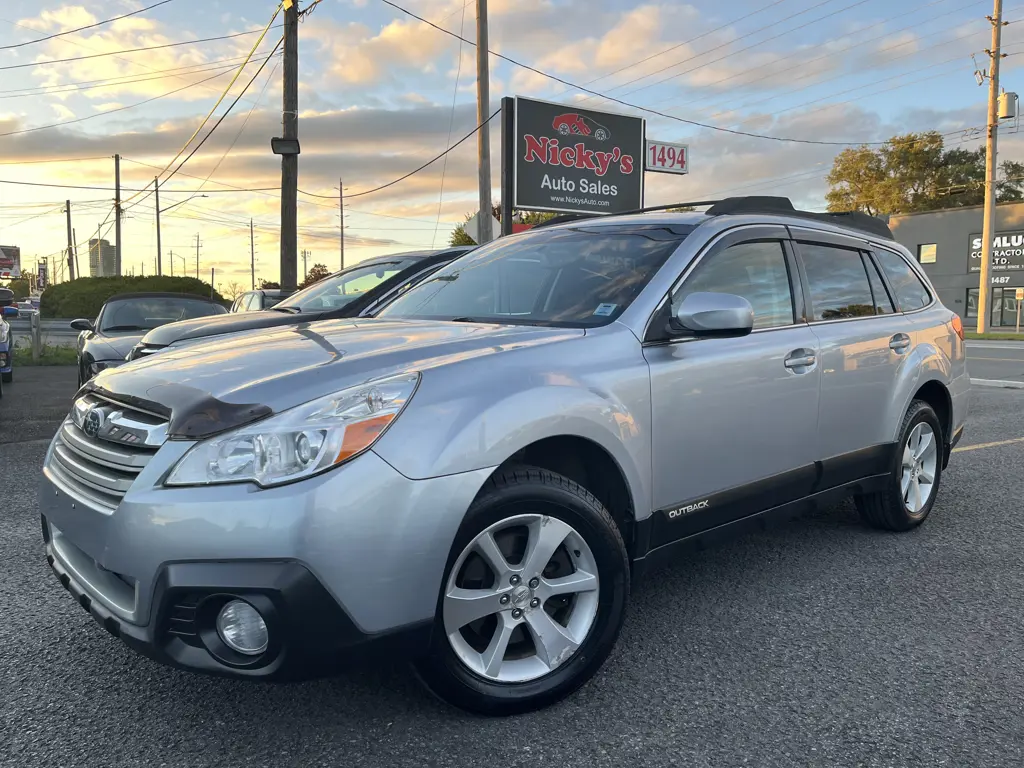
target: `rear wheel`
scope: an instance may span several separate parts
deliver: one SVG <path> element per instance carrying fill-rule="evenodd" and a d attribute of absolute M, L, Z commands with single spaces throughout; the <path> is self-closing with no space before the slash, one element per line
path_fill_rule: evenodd
<path fill-rule="evenodd" d="M 880 492 L 856 497 L 856 503 L 864 520 L 874 527 L 895 531 L 905 531 L 917 526 L 927 518 L 935 501 L 942 473 L 942 428 L 934 409 L 924 401 L 914 400 L 909 408 L 901 426 L 899 448 L 895 457 L 888 487 Z"/>
<path fill-rule="evenodd" d="M 629 585 L 628 557 L 618 528 L 600 502 L 579 485 L 557 474 L 534 468 L 522 468 L 498 473 L 472 505 L 453 547 L 439 599 L 432 652 L 417 662 L 417 673 L 430 690 L 450 704 L 482 714 L 507 715 L 538 709 L 555 702 L 575 691 L 599 669 L 614 645 L 623 621 Z"/>
<path fill-rule="evenodd" d="M 3 373 L 0 377 L 6 383 L 11 383 L 13 380 L 13 369 L 9 372 Z"/>

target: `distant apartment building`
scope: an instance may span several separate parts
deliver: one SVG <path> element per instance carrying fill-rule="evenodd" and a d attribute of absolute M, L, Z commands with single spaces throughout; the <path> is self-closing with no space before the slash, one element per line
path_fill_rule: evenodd
<path fill-rule="evenodd" d="M 116 261 L 115 248 L 106 239 L 89 239 L 89 257 L 90 277 L 116 276 Z"/>

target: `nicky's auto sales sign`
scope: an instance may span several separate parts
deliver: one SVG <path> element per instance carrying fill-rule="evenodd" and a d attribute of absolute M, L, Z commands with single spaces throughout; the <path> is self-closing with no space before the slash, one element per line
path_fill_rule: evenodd
<path fill-rule="evenodd" d="M 608 214 L 640 209 L 643 205 L 645 121 L 641 118 L 581 109 L 566 105 L 515 97 L 515 174 L 514 205 L 517 209 Z"/>

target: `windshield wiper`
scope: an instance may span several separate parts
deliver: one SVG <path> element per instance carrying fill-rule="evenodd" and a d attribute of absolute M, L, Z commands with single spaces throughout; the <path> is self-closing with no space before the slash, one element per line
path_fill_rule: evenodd
<path fill-rule="evenodd" d="M 270 308 L 270 311 L 277 311 L 286 313 L 291 314 L 298 314 L 302 312 L 302 310 L 300 307 L 292 306 L 275 306 Z"/>
<path fill-rule="evenodd" d="M 102 328 L 103 332 L 116 331 L 137 331 L 152 330 L 148 328 L 135 325 L 115 325 Z"/>

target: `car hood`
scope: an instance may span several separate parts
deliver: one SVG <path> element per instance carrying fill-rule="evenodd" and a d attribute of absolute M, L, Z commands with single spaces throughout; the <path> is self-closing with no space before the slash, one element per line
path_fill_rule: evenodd
<path fill-rule="evenodd" d="M 101 373 L 86 385 L 87 390 L 97 390 L 114 398 L 169 418 L 169 435 L 180 438 L 200 438 L 238 426 L 371 379 L 407 371 L 425 371 L 437 367 L 582 336 L 583 330 L 469 323 L 354 318 L 298 324 L 261 333 L 247 333 L 171 349 Z"/>
<path fill-rule="evenodd" d="M 94 336 L 86 341 L 85 349 L 96 361 L 108 361 L 112 360 L 123 361 L 130 350 L 142 337 L 142 333 L 132 333 L 128 334 L 117 334 Z"/>
<path fill-rule="evenodd" d="M 190 319 L 167 324 L 150 330 L 142 339 L 143 344 L 160 347 L 167 346 L 180 341 L 250 330 L 292 325 L 315 320 L 318 315 L 302 314 L 293 314 L 269 310 L 257 312 L 231 313 Z"/>

